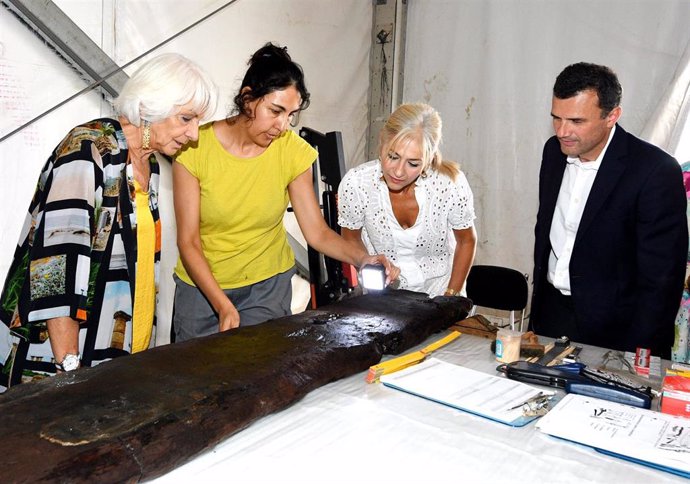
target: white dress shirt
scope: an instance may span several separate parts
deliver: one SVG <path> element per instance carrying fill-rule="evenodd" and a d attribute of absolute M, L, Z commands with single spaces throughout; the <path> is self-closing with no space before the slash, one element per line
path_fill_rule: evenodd
<path fill-rule="evenodd" d="M 383 179 L 379 160 L 374 160 L 356 167 L 347 172 L 339 187 L 338 209 L 339 213 L 338 222 L 342 227 L 354 230 L 361 229 L 363 242 L 370 254 L 383 254 L 401 268 L 400 288 L 424 292 L 433 297 L 444 293 L 449 281 L 456 242 L 453 230 L 473 227 L 474 213 L 473 196 L 465 175 L 461 171 L 455 181 L 433 170 L 425 178 L 419 177 L 415 183 L 415 195 L 420 211 L 413 227 L 403 229 L 396 219 L 392 209 L 388 187 Z"/>
<path fill-rule="evenodd" d="M 609 135 L 606 145 L 596 160 L 583 162 L 578 158 L 567 157 L 567 163 L 564 173 L 552 221 L 550 233 L 550 241 L 552 249 L 549 256 L 547 280 L 564 295 L 571 296 L 569 266 L 576 236 L 584 209 L 599 168 L 615 131 L 615 125 Z"/>

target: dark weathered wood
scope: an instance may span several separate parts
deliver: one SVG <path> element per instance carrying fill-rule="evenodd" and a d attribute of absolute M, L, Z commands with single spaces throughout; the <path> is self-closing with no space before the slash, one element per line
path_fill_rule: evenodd
<path fill-rule="evenodd" d="M 94 482 L 131 482 L 156 477 L 178 466 L 261 417 L 286 407 L 316 388 L 332 381 L 363 371 L 380 360 L 383 354 L 398 354 L 466 316 L 470 303 L 465 298 L 441 297 L 431 300 L 418 293 L 395 291 L 387 294 L 355 297 L 324 308 L 225 333 L 158 348 L 105 363 L 99 366 L 12 388 L 0 397 L 0 453 L 3 463 L 0 475 L 3 482 L 27 481 Z"/>

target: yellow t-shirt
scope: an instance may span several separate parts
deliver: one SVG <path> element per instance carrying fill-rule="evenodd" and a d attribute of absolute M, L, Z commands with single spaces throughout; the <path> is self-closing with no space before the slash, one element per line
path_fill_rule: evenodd
<path fill-rule="evenodd" d="M 217 282 L 224 289 L 243 287 L 269 278 L 294 266 L 294 256 L 287 240 L 283 219 L 289 201 L 288 184 L 310 167 L 317 156 L 317 151 L 290 129 L 274 140 L 261 155 L 250 158 L 239 158 L 228 153 L 219 142 L 213 130 L 213 122 L 200 127 L 198 144 L 194 147 L 189 146 L 179 154 L 176 160 L 200 181 L 200 233 L 202 249 Z M 194 285 L 179 258 L 174 273 L 188 284 Z"/>

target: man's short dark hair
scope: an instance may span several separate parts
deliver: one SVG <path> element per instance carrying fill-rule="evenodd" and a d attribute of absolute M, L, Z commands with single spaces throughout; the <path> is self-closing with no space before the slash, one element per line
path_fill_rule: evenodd
<path fill-rule="evenodd" d="M 622 88 L 615 73 L 609 67 L 589 63 L 581 62 L 567 66 L 557 77 L 553 89 L 553 95 L 559 99 L 568 99 L 585 90 L 594 90 L 598 96 L 599 106 L 602 110 L 602 118 L 606 116 L 611 110 L 620 105 L 622 94 Z"/>

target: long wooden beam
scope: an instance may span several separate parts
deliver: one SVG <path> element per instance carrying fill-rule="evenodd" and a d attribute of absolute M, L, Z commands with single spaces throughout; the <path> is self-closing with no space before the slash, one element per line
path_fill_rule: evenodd
<path fill-rule="evenodd" d="M 312 390 L 332 381 L 363 371 L 380 360 L 383 354 L 397 354 L 424 341 L 429 336 L 464 318 L 472 304 L 465 298 L 441 297 L 431 300 L 420 294 L 406 291 L 393 291 L 389 293 L 351 298 L 323 308 L 216 335 L 158 348 L 105 363 L 98 366 L 14 387 L 0 397 L 0 453 L 3 463 L 2 482 L 134 482 L 162 475 L 251 424 L 256 419 L 289 406 Z"/>

